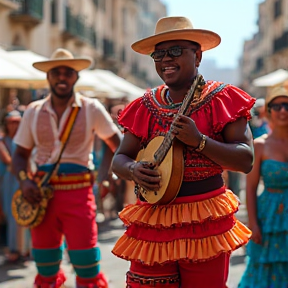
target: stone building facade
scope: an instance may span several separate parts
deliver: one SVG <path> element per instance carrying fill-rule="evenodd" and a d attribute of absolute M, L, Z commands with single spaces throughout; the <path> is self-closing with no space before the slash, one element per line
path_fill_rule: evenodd
<path fill-rule="evenodd" d="M 153 33 L 156 21 L 161 17 L 166 16 L 166 6 L 159 0 L 44 0 L 0 0 L 0 46 L 6 50 L 27 49 L 44 56 L 49 57 L 56 48 L 61 47 L 71 50 L 75 56 L 91 56 L 94 60 L 94 68 L 109 69 L 118 75 L 143 88 L 156 85 L 160 81 L 154 68 L 145 56 L 139 55 L 132 50 L 130 46 L 134 41 Z"/>
<path fill-rule="evenodd" d="M 243 48 L 243 53 L 241 63 L 241 71 L 242 87 L 252 95 L 256 97 L 265 97 L 268 88 L 255 87 L 251 84 L 253 80 L 259 77 L 280 69 L 288 69 L 288 0 L 265 0 L 258 5 L 258 30 L 252 39 L 246 41 Z"/>

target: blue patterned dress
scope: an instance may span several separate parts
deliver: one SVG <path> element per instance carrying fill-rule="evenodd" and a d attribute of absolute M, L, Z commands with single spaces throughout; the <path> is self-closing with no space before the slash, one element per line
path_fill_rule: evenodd
<path fill-rule="evenodd" d="M 246 269 L 238 287 L 241 288 L 288 288 L 288 162 L 282 162 L 270 159 L 262 161 L 261 170 L 261 174 L 263 178 L 265 188 L 262 194 L 258 197 L 257 204 L 257 211 L 260 228 L 262 232 L 262 245 L 255 244 L 252 240 L 248 243 L 247 248 L 248 259 Z"/>
<path fill-rule="evenodd" d="M 18 251 L 17 236 L 18 236 L 17 229 L 18 226 L 12 214 L 11 207 L 12 198 L 16 190 L 19 189 L 19 184 L 17 179 L 10 171 L 7 165 L 0 160 L 1 164 L 0 165 L 1 167 L 5 167 L 5 171 L 1 178 L 0 184 L 0 188 L 2 196 L 3 210 L 6 217 L 8 230 L 7 233 L 7 245 L 10 252 L 14 252 Z M 16 145 L 10 137 L 6 136 L 5 135 L 4 139 L 6 146 L 12 156 L 16 148 Z"/>

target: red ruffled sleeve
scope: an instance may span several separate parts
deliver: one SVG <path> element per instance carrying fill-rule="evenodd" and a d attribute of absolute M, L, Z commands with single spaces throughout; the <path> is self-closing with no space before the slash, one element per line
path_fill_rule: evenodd
<path fill-rule="evenodd" d="M 135 100 L 128 105 L 126 107 L 121 113 L 118 118 L 118 122 L 124 129 L 124 131 L 128 131 L 127 130 L 136 136 L 142 139 L 147 140 L 148 136 L 149 124 L 151 116 L 151 115 L 148 109 L 142 104 L 143 97 L 140 97 Z"/>
<path fill-rule="evenodd" d="M 233 122 L 239 118 L 244 116 L 247 120 L 251 119 L 250 111 L 254 104 L 256 100 L 242 90 L 232 85 L 228 85 L 215 95 L 212 99 L 211 105 L 212 113 L 212 124 L 214 133 L 218 133 L 222 131 L 226 124 Z"/>

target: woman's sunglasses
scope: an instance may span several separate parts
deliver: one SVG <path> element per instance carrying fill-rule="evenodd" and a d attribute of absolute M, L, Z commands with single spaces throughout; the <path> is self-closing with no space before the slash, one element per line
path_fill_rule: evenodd
<path fill-rule="evenodd" d="M 183 51 L 183 49 L 189 49 L 194 51 L 195 53 L 197 49 L 193 48 L 183 47 L 176 46 L 168 49 L 156 50 L 152 53 L 151 54 L 150 56 L 153 58 L 154 62 L 159 62 L 163 59 L 166 54 L 168 54 L 168 56 L 173 58 L 175 57 L 179 57 L 182 55 Z"/>
<path fill-rule="evenodd" d="M 283 106 L 286 112 L 287 111 L 288 113 L 288 103 L 286 102 L 282 102 L 284 103 L 279 103 L 269 104 L 268 107 L 270 111 L 273 110 L 279 112 L 282 108 Z"/>

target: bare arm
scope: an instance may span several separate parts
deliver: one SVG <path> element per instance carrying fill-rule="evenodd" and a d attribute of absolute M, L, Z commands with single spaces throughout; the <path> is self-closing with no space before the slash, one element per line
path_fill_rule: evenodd
<path fill-rule="evenodd" d="M 0 141 L 0 157 L 1 161 L 7 165 L 10 165 L 12 160 L 10 154 L 8 150 L 3 142 L 4 141 Z"/>
<path fill-rule="evenodd" d="M 19 172 L 21 171 L 25 171 L 27 174 L 29 159 L 31 154 L 31 150 L 25 148 L 18 145 L 12 159 L 12 171 L 13 173 L 17 178 L 20 182 L 19 176 Z"/>
<path fill-rule="evenodd" d="M 148 190 L 159 190 L 160 182 L 159 173 L 157 169 L 153 170 L 143 166 L 142 162 L 134 162 L 140 150 L 140 139 L 134 135 L 129 132 L 124 134 L 124 137 L 117 152 L 115 153 L 112 164 L 112 169 L 114 173 L 123 179 L 129 180 L 133 180 L 140 185 Z"/>
<path fill-rule="evenodd" d="M 212 139 L 207 137 L 205 148 L 200 152 L 204 155 L 223 167 L 225 169 L 247 173 L 252 169 L 253 159 L 253 145 L 252 134 L 245 118 L 238 118 L 235 122 L 227 124 L 222 132 L 224 143 Z M 195 122 L 190 118 L 186 116 L 178 116 L 172 128 L 172 133 L 174 133 L 177 138 L 185 144 L 195 148 L 198 146 L 201 140 L 201 134 L 196 126 Z"/>
<path fill-rule="evenodd" d="M 251 171 L 247 176 L 246 183 L 246 198 L 248 217 L 249 222 L 248 226 L 252 231 L 252 240 L 256 243 L 260 244 L 262 239 L 261 238 L 261 233 L 258 225 L 257 216 L 257 190 L 260 178 L 260 172 L 264 143 L 264 138 L 255 140 L 254 144 L 255 150 L 255 159 L 253 167 Z"/>
<path fill-rule="evenodd" d="M 116 151 L 120 144 L 122 136 L 120 131 L 116 131 L 118 132 L 116 133 L 109 138 L 105 139 L 104 141 L 113 153 Z"/>
<path fill-rule="evenodd" d="M 40 191 L 36 183 L 27 177 L 27 179 L 20 179 L 19 174 L 20 171 L 24 171 L 27 173 L 29 165 L 29 159 L 31 154 L 31 150 L 25 148 L 18 145 L 14 154 L 12 158 L 12 171 L 15 175 L 19 181 L 20 187 L 22 191 L 24 197 L 31 203 L 37 203 L 41 201 L 41 196 Z"/>
<path fill-rule="evenodd" d="M 134 163 L 134 159 L 135 160 L 140 149 L 140 139 L 138 138 L 134 135 L 129 132 L 128 132 L 126 133 L 125 133 L 122 141 L 119 148 L 115 154 L 113 160 L 112 165 L 112 169 L 115 174 L 122 178 L 127 180 L 131 180 L 131 175 L 129 170 L 129 166 Z"/>
<path fill-rule="evenodd" d="M 203 151 L 203 154 L 226 169 L 229 170 L 242 172 L 247 173 L 251 171 L 253 163 L 253 143 L 252 134 L 245 118 L 240 118 L 232 123 L 227 124 L 222 133 L 225 143 L 218 142 L 213 140 L 209 138 Z"/>

